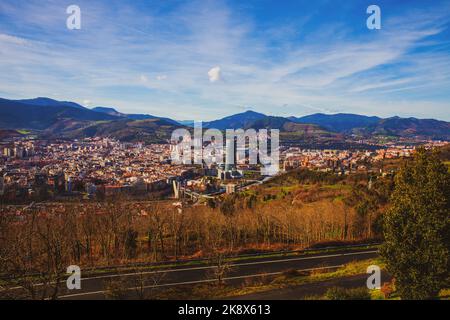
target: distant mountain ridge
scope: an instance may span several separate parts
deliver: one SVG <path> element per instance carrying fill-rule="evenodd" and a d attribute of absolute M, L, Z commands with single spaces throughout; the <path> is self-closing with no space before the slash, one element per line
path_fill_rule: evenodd
<path fill-rule="evenodd" d="M 201 125 L 206 128 L 213 128 L 221 130 L 239 128 L 246 128 L 252 123 L 258 120 L 268 117 L 264 114 L 252 111 L 247 111 L 242 113 L 236 114 L 222 118 L 222 119 L 206 122 Z"/>
<path fill-rule="evenodd" d="M 64 119 L 71 119 L 81 121 L 91 121 L 114 120 L 118 118 L 116 117 L 96 112 L 83 107 L 80 108 L 68 105 L 66 102 L 59 105 L 55 102 L 50 105 L 42 105 L 40 101 L 33 101 L 31 104 L 18 101 L 3 99 L 0 98 L 0 128 L 5 129 L 26 129 L 43 130 L 51 126 L 57 122 Z"/>
<path fill-rule="evenodd" d="M 125 140 L 134 140 L 145 135 L 147 141 L 159 140 L 168 136 L 163 130 L 172 130 L 177 127 L 182 127 L 186 128 L 192 126 L 193 121 L 176 121 L 172 119 L 145 114 L 124 114 L 111 107 L 95 107 L 90 109 L 70 101 L 59 101 L 43 97 L 33 99 L 11 100 L 0 98 L 0 129 L 13 130 L 19 129 L 38 130 L 50 136 L 81 137 L 95 135 L 113 136 Z M 379 117 L 340 113 L 331 115 L 320 113 L 299 117 L 288 117 L 270 116 L 253 111 L 247 111 L 219 119 L 202 123 L 203 128 L 215 128 L 220 130 L 231 129 L 247 128 L 262 129 L 279 129 L 284 137 L 288 136 L 290 140 L 318 137 L 336 140 L 346 136 L 354 135 L 362 137 L 380 136 L 401 137 L 422 137 L 428 139 L 450 140 L 450 123 L 441 120 L 392 117 L 384 119 Z M 157 139 L 150 139 L 151 134 L 157 134 Z"/>
<path fill-rule="evenodd" d="M 86 109 L 86 108 L 74 102 L 66 101 L 59 101 L 52 99 L 44 97 L 37 97 L 39 98 L 29 99 L 15 100 L 17 102 L 30 105 L 41 106 L 54 106 L 58 107 L 59 106 L 63 106 L 72 107 L 80 109 Z"/>
<path fill-rule="evenodd" d="M 102 107 L 98 106 L 100 107 L 95 107 L 90 110 L 94 110 L 93 111 L 107 114 L 112 115 L 118 117 L 125 118 L 133 120 L 157 119 L 162 119 L 175 125 L 179 123 L 178 122 L 169 118 L 161 117 L 154 116 L 146 114 L 126 114 L 119 112 L 115 109 L 111 107 Z"/>
<path fill-rule="evenodd" d="M 110 107 L 96 107 L 92 109 L 87 108 L 74 102 L 66 101 L 58 101 L 53 99 L 42 97 L 32 99 L 12 100 L 0 98 L 0 128 L 5 129 L 24 129 L 43 130 L 53 126 L 59 122 L 64 120 L 81 121 L 109 121 L 127 119 L 135 120 L 154 119 L 163 119 L 175 125 L 178 124 L 175 120 L 143 114 L 127 114 L 121 113 Z"/>
<path fill-rule="evenodd" d="M 301 117 L 288 117 L 291 121 L 299 123 L 304 123 L 315 124 L 320 126 L 328 130 L 336 132 L 347 133 L 351 132 L 355 128 L 359 128 L 368 126 L 376 124 L 382 119 L 375 116 L 368 116 L 353 114 L 347 114 L 343 113 L 333 114 L 332 115 L 320 113 L 315 114 L 309 115 Z"/>
<path fill-rule="evenodd" d="M 281 117 L 269 116 L 252 111 L 248 111 L 217 120 L 204 123 L 204 127 L 221 129 L 252 128 L 258 129 L 265 128 L 271 128 L 286 132 L 305 131 L 305 127 L 295 126 L 297 124 L 309 125 L 310 132 L 334 133 L 348 135 L 358 135 L 364 137 L 379 135 L 397 137 L 419 137 L 446 140 L 450 140 L 450 122 L 431 119 L 403 118 L 398 117 L 384 118 L 345 113 L 329 114 L 318 113 L 300 117 Z"/>
<path fill-rule="evenodd" d="M 138 120 L 134 120 L 124 118 L 119 120 L 86 123 L 74 122 L 59 123 L 43 132 L 43 136 L 51 137 L 55 135 L 64 137 L 65 138 L 76 139 L 99 136 L 113 138 L 126 142 L 136 142 L 140 141 L 148 143 L 165 143 L 170 139 L 172 131 L 180 127 L 180 126 L 159 118 Z"/>
<path fill-rule="evenodd" d="M 120 117 L 125 116 L 125 115 L 119 112 L 113 108 L 109 107 L 95 107 L 91 109 L 93 111 L 108 114 L 113 116 L 117 116 Z"/>
<path fill-rule="evenodd" d="M 382 135 L 402 137 L 409 137 L 420 136 L 443 140 L 450 140 L 450 122 L 448 122 L 432 119 L 403 118 L 397 117 L 390 117 L 392 118 L 382 119 L 377 123 L 363 128 L 359 128 L 359 131 L 366 135 Z"/>

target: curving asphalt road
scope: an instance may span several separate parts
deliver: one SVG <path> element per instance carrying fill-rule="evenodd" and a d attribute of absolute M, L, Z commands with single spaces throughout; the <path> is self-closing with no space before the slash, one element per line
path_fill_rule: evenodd
<path fill-rule="evenodd" d="M 142 285 L 148 289 L 160 288 L 161 289 L 177 286 L 210 282 L 217 281 L 212 273 L 216 267 L 204 264 L 193 266 L 182 266 L 163 270 L 103 275 L 82 279 L 80 290 L 68 290 L 64 285 L 61 289 L 60 299 L 105 299 L 105 284 L 112 279 L 117 279 L 124 280 L 129 284 L 128 288 L 132 291 L 134 286 L 138 286 Z M 255 259 L 241 260 L 230 265 L 225 280 L 226 282 L 234 284 L 242 283 L 245 279 L 266 276 L 273 276 L 292 269 L 307 271 L 316 269 L 331 268 L 336 268 L 352 261 L 362 260 L 372 258 L 377 256 L 377 250 L 369 250 L 365 251 L 336 253 L 330 254 L 320 254 L 304 256 L 275 257 L 263 257 L 259 259 Z"/>
<path fill-rule="evenodd" d="M 82 278 L 81 283 L 81 289 L 68 290 L 65 281 L 60 282 L 58 299 L 105 299 L 106 285 L 112 281 L 120 281 L 121 285 L 127 288 L 130 293 L 136 292 L 137 287 L 147 290 L 157 289 L 162 290 L 176 286 L 190 285 L 217 281 L 214 274 L 215 266 L 208 265 L 205 261 L 194 265 L 182 265 L 164 269 L 134 272 L 113 272 Z M 241 259 L 228 265 L 225 281 L 231 284 L 240 284 L 250 278 L 255 278 L 263 276 L 268 277 L 277 275 L 289 270 L 309 271 L 319 269 L 335 269 L 349 262 L 373 258 L 378 255 L 376 249 L 368 249 L 363 251 L 352 248 L 338 253 L 325 253 L 293 255 L 267 256 L 260 256 Z M 23 290 L 18 287 L 11 290 Z"/>

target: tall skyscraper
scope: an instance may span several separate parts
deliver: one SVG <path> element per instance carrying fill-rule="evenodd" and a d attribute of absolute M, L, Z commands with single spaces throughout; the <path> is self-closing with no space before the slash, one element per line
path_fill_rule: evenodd
<path fill-rule="evenodd" d="M 227 138 L 226 140 L 226 144 L 225 149 L 226 147 L 226 152 L 225 171 L 230 171 L 234 169 L 235 167 L 235 143 L 234 138 Z"/>

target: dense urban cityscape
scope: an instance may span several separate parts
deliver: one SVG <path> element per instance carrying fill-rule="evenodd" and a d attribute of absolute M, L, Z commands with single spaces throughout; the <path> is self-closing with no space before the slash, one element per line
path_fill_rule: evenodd
<path fill-rule="evenodd" d="M 237 174 L 225 177 L 220 175 L 220 166 L 216 164 L 208 165 L 194 165 L 172 164 L 171 157 L 172 144 L 159 144 L 127 143 L 107 138 L 89 138 L 72 142 L 32 139 L 24 138 L 1 142 L 3 152 L 0 164 L 0 195 L 3 201 L 7 203 L 54 199 L 64 200 L 113 196 L 118 194 L 168 196 L 173 196 L 173 181 L 181 182 L 185 187 L 205 193 L 226 191 L 226 184 L 242 184 L 249 180 L 264 180 L 257 170 L 259 165 L 248 165 L 248 156 L 242 159 L 236 158 Z M 374 172 L 371 165 L 385 159 L 408 158 L 414 154 L 415 146 L 391 143 L 373 151 L 355 150 L 306 150 L 299 147 L 280 147 L 280 166 L 283 172 L 298 168 L 304 168 L 344 175 L 354 172 Z M 428 148 L 444 146 L 447 142 L 431 141 L 424 145 Z M 205 181 L 204 176 L 218 181 L 215 188 L 211 188 L 211 179 Z"/>

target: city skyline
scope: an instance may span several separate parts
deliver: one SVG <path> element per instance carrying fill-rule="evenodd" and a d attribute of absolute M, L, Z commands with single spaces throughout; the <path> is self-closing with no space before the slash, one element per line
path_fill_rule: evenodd
<path fill-rule="evenodd" d="M 330 1 L 285 3 L 282 7 L 268 1 L 241 4 L 233 1 L 208 1 L 185 3 L 169 1 L 150 3 L 139 1 L 133 3 L 78 1 L 74 3 L 55 1 L 36 2 L 32 1 L 3 1 L 0 5 L 0 41 L 1 45 L 0 64 L 3 72 L 0 78 L 0 97 L 15 99 L 47 96 L 54 99 L 74 101 L 90 107 L 101 106 L 113 107 L 123 113 L 145 113 L 177 119 L 212 120 L 251 109 L 268 115 L 299 116 L 316 113 L 352 113 L 384 117 L 397 116 L 450 120 L 448 112 L 450 79 L 449 42 L 450 1 L 438 1 L 430 8 L 419 1 L 403 3 L 361 1 L 337 5 Z M 73 3 L 81 8 L 81 30 L 68 30 L 66 26 L 66 8 Z M 370 30 L 366 28 L 367 6 L 377 4 L 381 9 L 382 26 L 380 30 Z"/>

